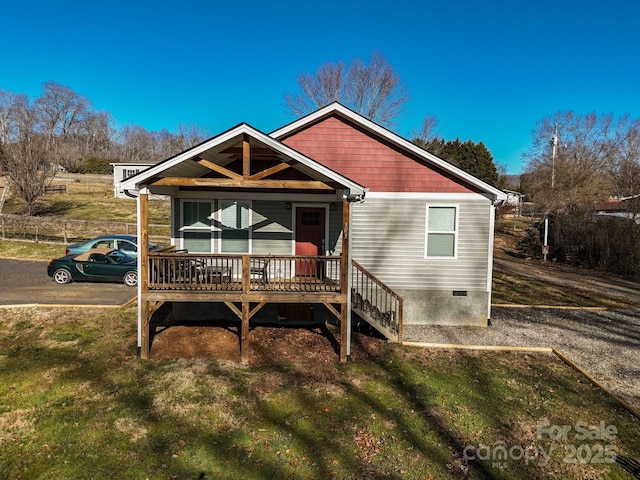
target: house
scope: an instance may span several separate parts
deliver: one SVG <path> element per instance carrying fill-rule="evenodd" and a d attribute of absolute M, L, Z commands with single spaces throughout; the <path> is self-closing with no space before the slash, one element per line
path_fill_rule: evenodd
<path fill-rule="evenodd" d="M 514 215 L 518 216 L 522 214 L 522 208 L 524 201 L 525 195 L 519 192 L 507 189 L 503 189 L 503 191 L 507 197 L 504 204 L 510 206 L 512 210 Z"/>
<path fill-rule="evenodd" d="M 593 207 L 596 217 L 607 217 L 626 220 L 627 219 L 635 220 L 637 224 L 640 223 L 640 216 L 638 213 L 638 206 L 640 203 L 640 195 L 634 195 L 632 196 L 617 198 L 619 197 L 611 197 L 606 201 L 594 202 Z"/>
<path fill-rule="evenodd" d="M 109 163 L 113 168 L 113 178 L 114 198 L 135 198 L 135 195 L 127 196 L 121 186 L 123 181 L 137 174 L 155 164 L 147 162 L 137 163 L 125 162 L 127 163 Z"/>
<path fill-rule="evenodd" d="M 487 325 L 490 315 L 494 223 L 496 205 L 506 200 L 506 194 L 335 102 L 269 134 L 243 123 L 123 181 L 121 188 L 138 192 L 138 239 L 146 245 L 148 194 L 161 194 L 171 197 L 171 248 L 161 252 L 139 252 L 139 346 L 142 358 L 149 356 L 151 317 L 160 305 L 170 303 L 176 312 L 191 309 L 194 315 L 225 312 L 241 322 L 241 360 L 247 361 L 250 320 L 268 311 L 270 305 L 314 305 L 314 315 L 334 316 L 340 323 L 340 361 L 349 358 L 352 315 L 365 320 L 390 339 L 400 341 L 403 324 Z"/>

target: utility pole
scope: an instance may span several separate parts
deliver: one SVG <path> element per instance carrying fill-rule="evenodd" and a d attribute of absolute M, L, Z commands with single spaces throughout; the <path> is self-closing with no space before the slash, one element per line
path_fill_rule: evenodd
<path fill-rule="evenodd" d="M 554 129 L 554 133 L 552 139 L 552 169 L 551 184 L 551 188 L 554 188 L 555 184 L 555 159 L 557 150 L 558 140 L 558 124 L 556 124 Z"/>

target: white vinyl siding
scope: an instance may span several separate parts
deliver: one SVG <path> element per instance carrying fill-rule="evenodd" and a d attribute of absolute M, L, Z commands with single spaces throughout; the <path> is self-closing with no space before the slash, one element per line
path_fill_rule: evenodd
<path fill-rule="evenodd" d="M 232 202 L 222 201 L 220 212 L 221 234 L 221 253 L 249 253 L 250 229 L 250 204 L 246 202 Z"/>
<path fill-rule="evenodd" d="M 456 257 L 425 257 L 426 225 L 425 205 L 451 207 L 451 199 L 433 200 L 426 197 L 413 199 L 409 198 L 392 199 L 367 197 L 364 203 L 353 204 L 351 232 L 353 258 L 392 288 L 412 290 L 465 290 L 486 291 L 491 203 L 479 195 L 468 195 L 455 198 L 457 221 Z M 387 221 L 381 222 L 381 217 Z"/>
<path fill-rule="evenodd" d="M 426 258 L 433 257 L 440 257 L 453 258 L 456 256 L 457 230 L 457 207 L 453 206 L 427 206 L 427 215 L 425 239 L 426 239 L 425 254 Z"/>

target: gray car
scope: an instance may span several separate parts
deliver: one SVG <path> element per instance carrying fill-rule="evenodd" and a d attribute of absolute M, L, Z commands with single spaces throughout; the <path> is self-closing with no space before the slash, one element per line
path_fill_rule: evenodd
<path fill-rule="evenodd" d="M 100 236 L 86 242 L 70 245 L 66 249 L 66 255 L 76 254 L 80 254 L 92 249 L 99 248 L 103 248 L 116 249 L 121 251 L 133 258 L 137 258 L 137 237 L 130 235 L 117 235 L 106 235 Z M 154 250 L 160 248 L 160 247 L 149 242 L 149 250 Z"/>

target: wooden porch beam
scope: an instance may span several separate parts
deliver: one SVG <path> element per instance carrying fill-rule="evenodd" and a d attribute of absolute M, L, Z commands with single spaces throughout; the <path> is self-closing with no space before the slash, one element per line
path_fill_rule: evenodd
<path fill-rule="evenodd" d="M 164 301 L 155 302 L 155 303 L 149 307 L 149 313 L 151 317 L 158 309 L 162 307 L 165 303 Z"/>
<path fill-rule="evenodd" d="M 341 264 L 341 292 L 344 299 L 341 304 L 340 327 L 340 362 L 347 362 L 347 353 L 350 348 L 347 348 L 347 343 L 350 339 L 349 326 L 349 314 L 347 306 L 347 295 L 350 295 L 349 288 L 349 277 L 350 267 L 349 263 L 350 255 L 349 249 L 350 243 L 350 210 L 351 204 L 345 196 L 343 199 L 342 220 L 342 241 Z"/>
<path fill-rule="evenodd" d="M 249 314 L 249 319 L 251 319 L 260 309 L 266 305 L 266 302 L 262 301 L 264 302 L 261 302 L 252 309 Z"/>
<path fill-rule="evenodd" d="M 229 178 L 238 180 L 242 179 L 242 176 L 224 167 L 204 159 L 201 159 L 196 162 L 201 165 L 225 176 Z"/>
<path fill-rule="evenodd" d="M 270 176 L 274 174 L 289 168 L 292 166 L 286 163 L 282 163 L 269 168 L 250 176 L 249 179 L 252 180 L 259 180 Z"/>
<path fill-rule="evenodd" d="M 258 303 L 262 302 L 271 303 L 339 303 L 341 304 L 346 302 L 346 296 L 339 293 L 332 293 L 328 292 L 320 293 L 296 293 L 269 291 L 260 291 L 250 292 L 245 294 L 240 291 L 205 291 L 153 290 L 146 293 L 140 301 L 192 302 L 243 302 Z"/>
<path fill-rule="evenodd" d="M 243 140 L 242 144 L 243 148 L 243 177 L 247 179 L 250 178 L 250 162 L 251 158 L 250 151 L 249 135 L 245 133 L 243 136 Z"/>
<path fill-rule="evenodd" d="M 240 319 L 242 319 L 242 314 L 241 310 L 236 307 L 234 303 L 229 301 L 224 301 L 225 305 Z"/>
<path fill-rule="evenodd" d="M 341 318 L 341 313 L 336 310 L 333 306 L 332 304 L 324 302 L 323 304 L 339 321 Z"/>
<path fill-rule="evenodd" d="M 242 312 L 233 302 L 227 301 L 226 300 L 225 304 L 238 318 L 242 319 Z M 262 301 L 252 309 L 249 313 L 249 319 L 251 319 L 265 304 L 266 306 L 266 302 Z"/>
<path fill-rule="evenodd" d="M 158 180 L 151 185 L 156 186 L 202 187 L 219 188 L 245 188 L 268 189 L 301 189 L 331 191 L 335 189 L 319 181 L 293 180 L 244 179 L 218 178 L 197 178 L 175 177 L 165 177 Z"/>
<path fill-rule="evenodd" d="M 242 304 L 241 327 L 240 332 L 240 349 L 241 363 L 246 365 L 249 361 L 249 330 L 250 308 L 250 303 L 247 301 L 243 301 Z M 242 255 L 242 271 L 243 293 L 245 296 L 249 293 L 250 277 L 250 259 L 249 255 Z"/>
<path fill-rule="evenodd" d="M 145 299 L 145 295 L 149 291 L 148 278 L 148 266 L 149 262 L 148 255 L 148 193 L 140 193 L 138 200 L 139 204 L 139 215 L 138 222 L 140 222 L 139 229 L 138 244 L 139 256 L 138 260 L 139 264 L 139 276 L 138 281 L 140 285 L 140 303 L 139 313 L 140 317 L 139 322 L 141 333 L 140 357 L 143 359 L 148 359 L 150 355 L 150 320 L 153 313 L 151 302 Z"/>

